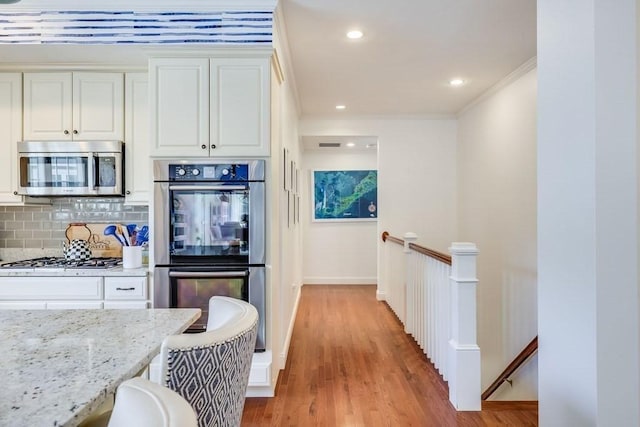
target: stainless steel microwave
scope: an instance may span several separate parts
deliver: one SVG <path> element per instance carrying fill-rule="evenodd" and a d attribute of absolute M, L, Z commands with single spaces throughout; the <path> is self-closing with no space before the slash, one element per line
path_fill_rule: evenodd
<path fill-rule="evenodd" d="M 18 145 L 18 194 L 32 196 L 123 196 L 124 184 L 123 156 L 124 150 L 124 145 L 122 141 L 20 141 Z"/>

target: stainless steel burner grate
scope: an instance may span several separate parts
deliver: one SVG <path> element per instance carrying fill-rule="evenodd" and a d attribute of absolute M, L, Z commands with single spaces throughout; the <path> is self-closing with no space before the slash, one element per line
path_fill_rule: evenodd
<path fill-rule="evenodd" d="M 62 257 L 42 257 L 38 258 L 11 262 L 0 264 L 0 268 L 31 268 L 35 269 L 40 268 L 65 268 L 72 269 L 76 268 L 89 269 L 100 269 L 111 268 L 119 266 L 122 264 L 122 259 L 117 257 L 96 258 L 80 261 L 74 261 L 66 260 Z"/>

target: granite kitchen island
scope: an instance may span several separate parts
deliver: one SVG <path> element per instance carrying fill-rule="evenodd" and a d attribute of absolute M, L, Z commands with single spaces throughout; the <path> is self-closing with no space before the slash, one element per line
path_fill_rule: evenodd
<path fill-rule="evenodd" d="M 118 384 L 143 370 L 160 350 L 161 343 L 166 336 L 181 333 L 200 316 L 200 309 L 136 309 L 124 310 L 0 310 L 0 346 L 2 353 L 0 376 L 3 380 L 0 389 L 0 426 L 75 426 L 113 396 Z"/>

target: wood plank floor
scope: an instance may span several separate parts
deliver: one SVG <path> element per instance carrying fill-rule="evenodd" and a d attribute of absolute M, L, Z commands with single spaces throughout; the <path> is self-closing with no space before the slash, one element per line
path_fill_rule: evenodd
<path fill-rule="evenodd" d="M 481 412 L 456 412 L 448 401 L 447 387 L 410 336 L 405 334 L 399 321 L 385 303 L 377 301 L 375 297 L 376 286 L 303 286 L 286 368 L 280 373 L 274 398 L 247 398 L 241 426 L 368 426 L 537 426 L 537 404 L 528 402 L 514 403 L 487 403 Z"/>

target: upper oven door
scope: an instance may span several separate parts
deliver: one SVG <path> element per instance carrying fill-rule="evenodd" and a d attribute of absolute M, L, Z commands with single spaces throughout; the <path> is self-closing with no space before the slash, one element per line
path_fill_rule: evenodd
<path fill-rule="evenodd" d="M 250 256 L 259 244 L 253 236 L 264 232 L 253 228 L 256 223 L 251 219 L 254 215 L 253 205 L 258 203 L 256 197 L 257 193 L 264 193 L 264 183 L 247 182 L 243 183 L 172 183 L 168 185 L 168 205 L 169 219 L 168 236 L 170 264 L 240 264 L 261 263 L 265 261 Z"/>

